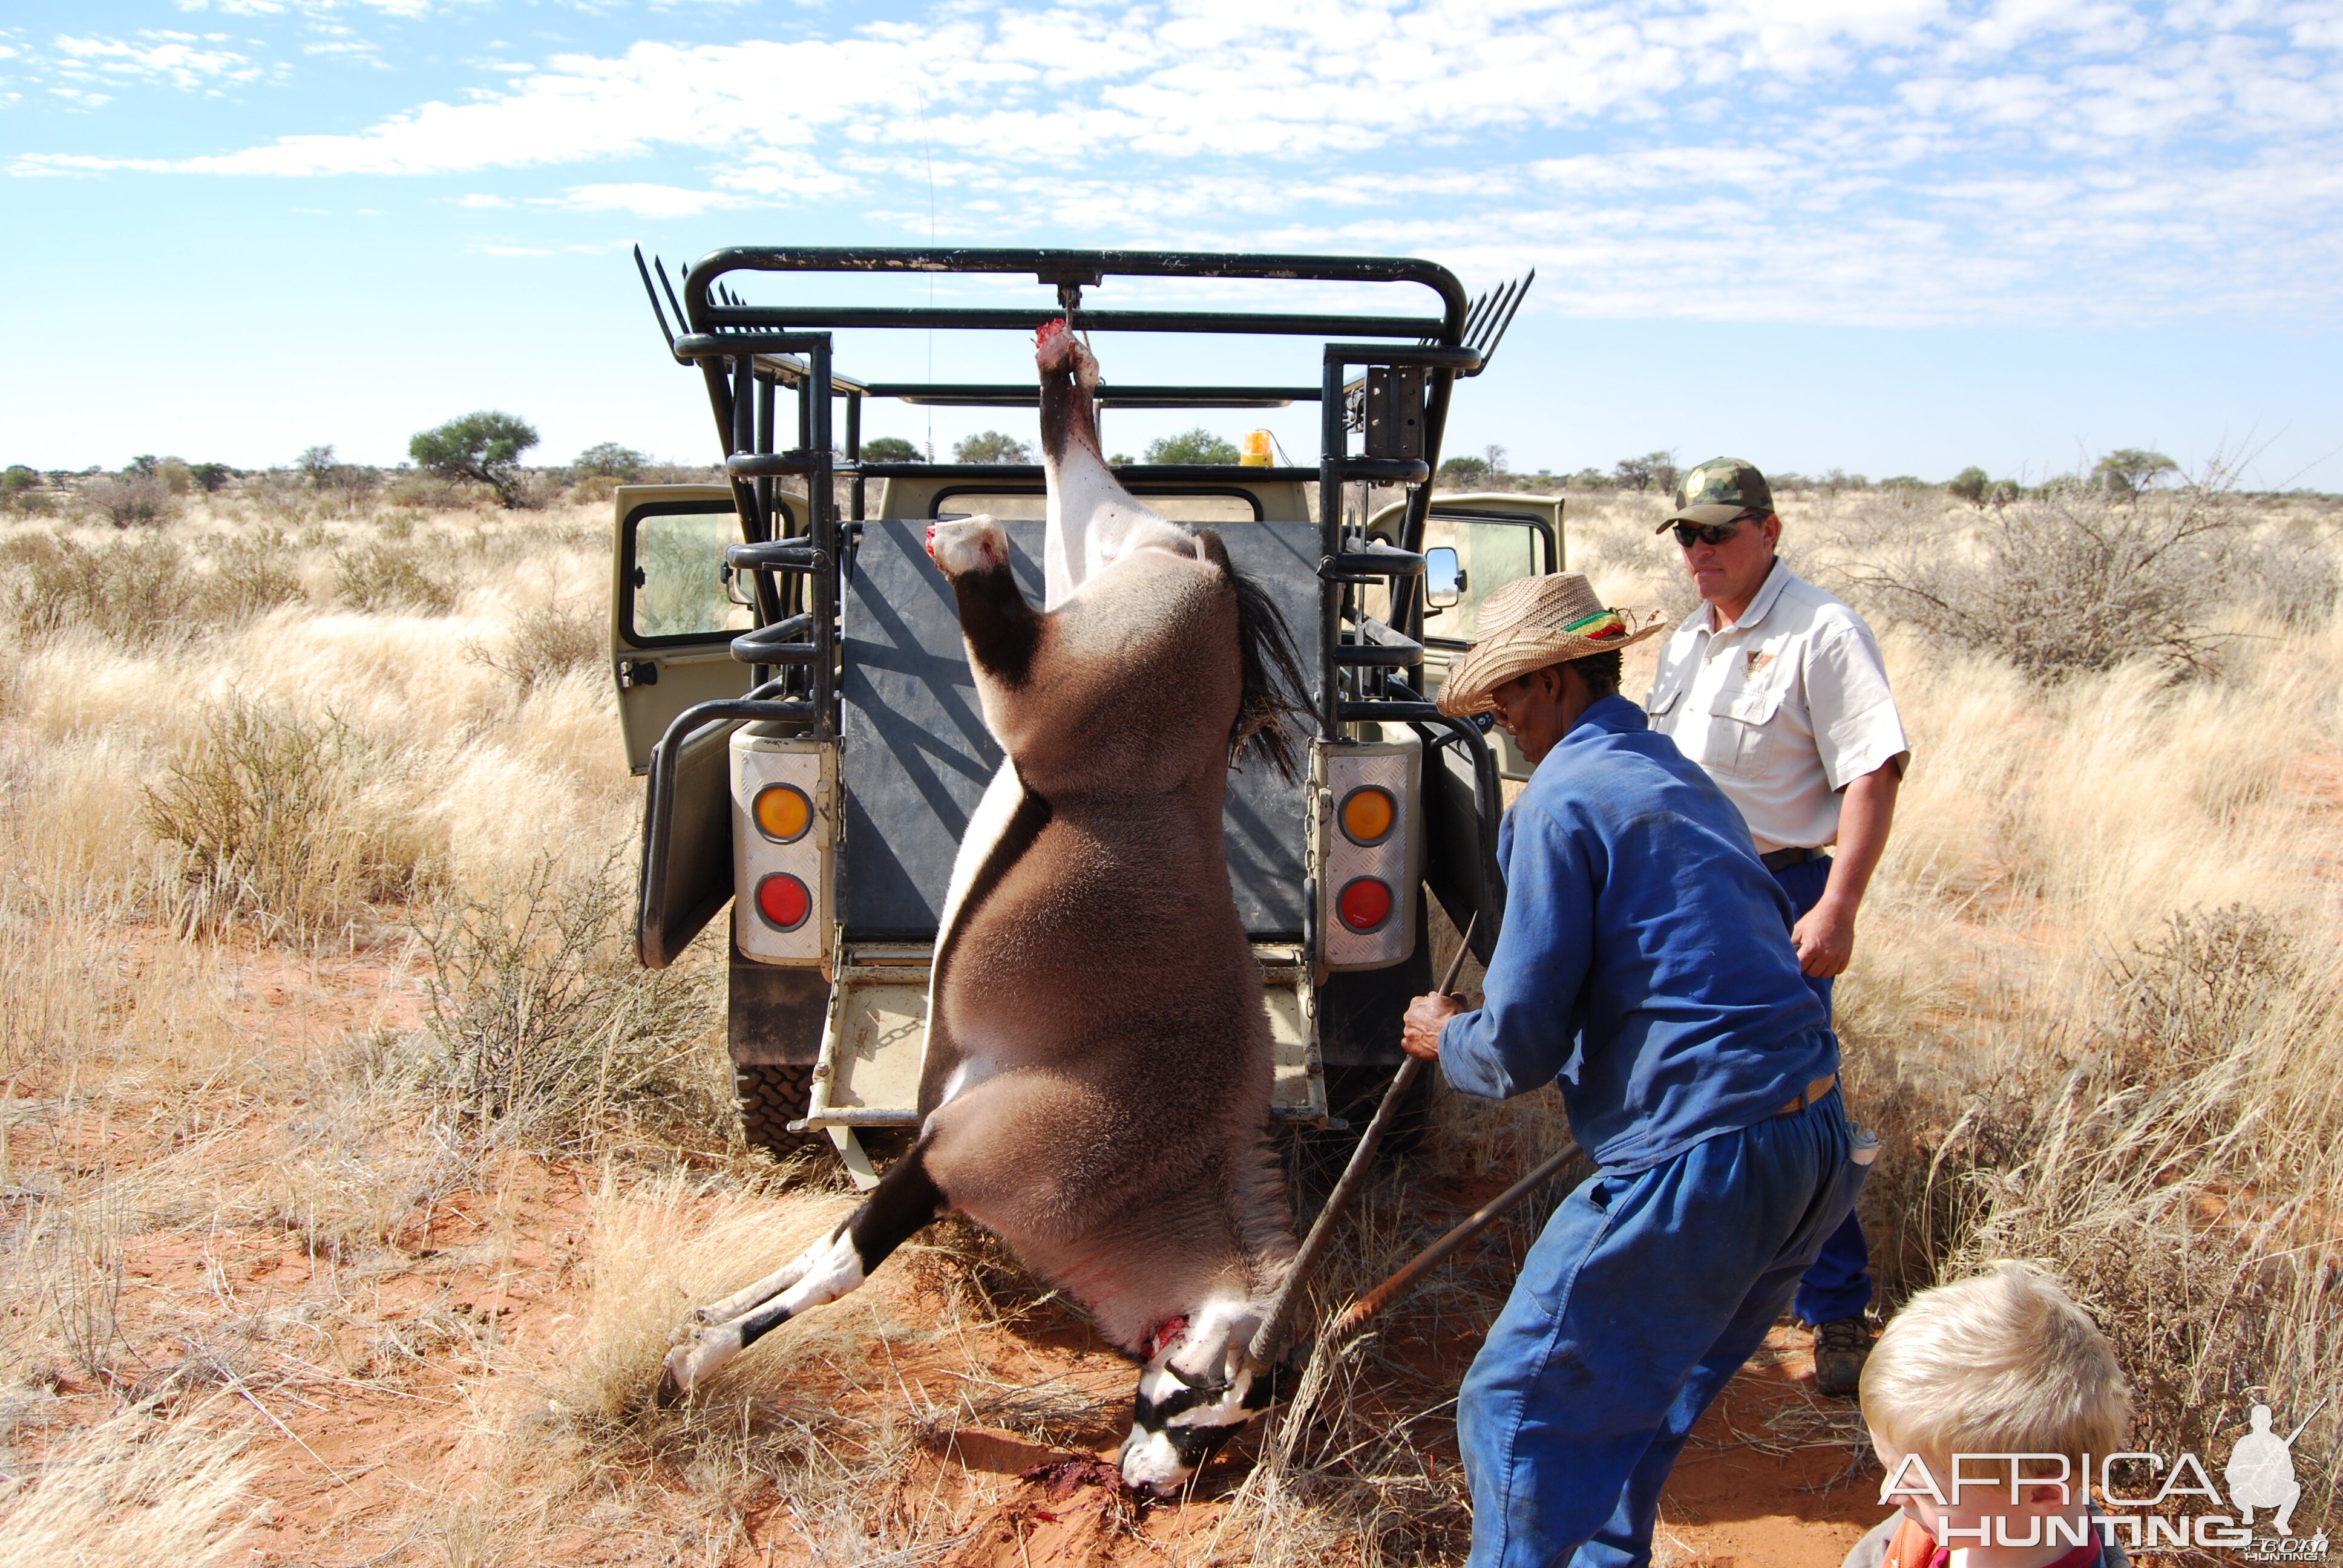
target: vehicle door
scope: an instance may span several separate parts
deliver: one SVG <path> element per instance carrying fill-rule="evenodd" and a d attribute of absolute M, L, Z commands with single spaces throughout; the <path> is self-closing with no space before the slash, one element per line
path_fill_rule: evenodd
<path fill-rule="evenodd" d="M 628 486 L 616 491 L 611 650 L 624 743 L 631 771 L 645 772 L 654 745 L 675 717 L 698 702 L 742 696 L 749 688 L 749 668 L 730 658 L 729 641 L 753 624 L 744 583 L 736 583 L 723 558 L 726 548 L 740 539 L 730 490 L 721 486 Z M 776 508 L 787 509 L 789 498 L 776 497 Z"/>

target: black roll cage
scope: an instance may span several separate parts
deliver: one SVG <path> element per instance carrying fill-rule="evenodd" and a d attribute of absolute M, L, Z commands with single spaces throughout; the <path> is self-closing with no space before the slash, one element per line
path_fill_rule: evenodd
<path fill-rule="evenodd" d="M 745 542 L 727 549 L 728 565 L 749 578 L 756 628 L 733 641 L 733 657 L 751 666 L 750 697 L 698 706 L 677 717 L 654 752 L 649 820 L 661 822 L 659 799 L 683 739 L 707 722 L 791 719 L 825 739 L 839 734 L 839 563 L 868 514 L 867 481 L 886 477 L 1041 483 L 1041 466 L 865 462 L 860 439 L 863 400 L 885 397 L 913 405 L 983 407 L 1037 407 L 1038 385 L 853 381 L 835 369 L 832 334 L 841 328 L 1033 332 L 1053 319 L 1087 333 L 1161 333 L 1323 337 L 1319 385 L 1100 386 L 1101 407 L 1232 408 L 1321 405 L 1321 449 L 1317 467 L 1232 469 L 1215 465 L 1124 465 L 1115 471 L 1127 483 L 1226 483 L 1232 478 L 1317 481 L 1322 534 L 1319 739 L 1335 742 L 1344 724 L 1381 720 L 1414 726 L 1431 752 L 1454 743 L 1472 762 L 1485 863 L 1493 873 L 1500 798 L 1496 760 L 1475 725 L 1445 716 L 1422 697 L 1423 533 L 1455 380 L 1484 370 L 1535 274 L 1472 299 L 1447 267 L 1413 258 L 1113 250 L 739 246 L 713 251 L 682 271 L 679 297 L 662 264 L 633 255 L 669 353 L 702 373 Z M 1082 295 L 1112 276 L 1414 285 L 1433 297 L 1425 315 L 1091 308 Z M 748 304 L 726 280 L 738 273 L 1029 276 L 1057 292 L 1053 308 Z M 1408 503 L 1396 546 L 1366 538 L 1363 493 L 1354 528 L 1346 524 L 1344 496 L 1352 485 L 1405 485 Z M 802 530 L 775 536 L 775 484 L 782 477 L 800 477 L 808 486 Z M 778 391 L 795 391 L 795 444 L 777 445 Z M 1362 589 L 1389 587 L 1390 623 L 1367 617 Z M 836 517 L 835 479 L 850 479 L 848 518 Z M 836 403 L 845 401 L 843 456 L 834 435 Z"/>

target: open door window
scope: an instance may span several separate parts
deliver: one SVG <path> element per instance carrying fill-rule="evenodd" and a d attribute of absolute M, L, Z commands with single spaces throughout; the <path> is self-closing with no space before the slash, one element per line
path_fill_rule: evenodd
<path fill-rule="evenodd" d="M 1523 577 L 1554 573 L 1564 567 L 1563 498 L 1515 493 L 1442 496 L 1432 501 L 1421 544 L 1427 561 L 1423 628 L 1425 691 L 1435 694 L 1445 679 L 1450 662 L 1477 635 L 1480 607 L 1501 587 Z M 1508 735 L 1493 729 L 1487 736 L 1503 778 L 1522 781 L 1529 777 L 1531 767 Z M 1370 532 L 1381 528 L 1394 535 L 1400 523 L 1400 504 L 1393 504 L 1370 519 Z M 1469 782 L 1451 782 L 1469 796 Z"/>
<path fill-rule="evenodd" d="M 653 747 L 674 717 L 699 702 L 743 696 L 749 688 L 749 667 L 730 658 L 730 640 L 753 625 L 745 582 L 737 582 L 723 553 L 741 538 L 730 491 L 722 486 L 622 486 L 616 493 L 611 651 L 628 766 L 636 773 L 646 771 Z M 776 498 L 777 512 L 789 508 L 786 498 Z"/>

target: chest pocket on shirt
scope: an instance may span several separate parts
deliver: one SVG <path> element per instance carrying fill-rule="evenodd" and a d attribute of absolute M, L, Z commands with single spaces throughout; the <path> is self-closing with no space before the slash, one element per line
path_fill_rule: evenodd
<path fill-rule="evenodd" d="M 1684 687 L 1679 682 L 1653 697 L 1646 715 L 1652 719 L 1657 720 L 1671 714 L 1677 707 L 1684 692 Z"/>
<path fill-rule="evenodd" d="M 1710 710 L 1712 719 L 1704 764 L 1715 770 L 1738 775 L 1751 775 L 1763 771 L 1773 741 L 1772 723 L 1785 696 L 1781 688 L 1754 689 L 1726 689 L 1715 699 Z"/>

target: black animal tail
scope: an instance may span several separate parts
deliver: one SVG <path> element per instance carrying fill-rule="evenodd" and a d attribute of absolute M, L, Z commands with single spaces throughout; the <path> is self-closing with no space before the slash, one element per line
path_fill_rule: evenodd
<path fill-rule="evenodd" d="M 1229 743 L 1232 766 L 1249 750 L 1269 760 L 1289 781 L 1297 776 L 1291 719 L 1308 713 L 1307 683 L 1286 618 L 1266 590 L 1234 568 L 1217 532 L 1205 528 L 1198 531 L 1204 556 L 1229 574 L 1236 597 L 1242 678 L 1241 700 Z"/>

